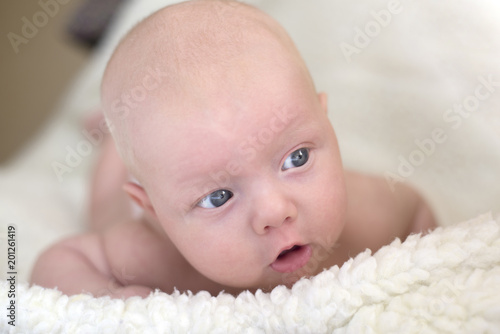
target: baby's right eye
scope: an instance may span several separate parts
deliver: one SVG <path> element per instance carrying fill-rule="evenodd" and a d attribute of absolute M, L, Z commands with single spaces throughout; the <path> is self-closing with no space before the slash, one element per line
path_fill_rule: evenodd
<path fill-rule="evenodd" d="M 197 206 L 208 209 L 215 208 L 219 207 L 226 203 L 233 195 L 233 193 L 227 190 L 216 190 L 210 194 L 205 197 L 197 203 Z"/>

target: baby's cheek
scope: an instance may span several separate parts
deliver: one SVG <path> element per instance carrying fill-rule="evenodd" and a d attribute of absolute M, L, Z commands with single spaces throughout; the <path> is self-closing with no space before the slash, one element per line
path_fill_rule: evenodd
<path fill-rule="evenodd" d="M 215 238 L 207 235 L 208 239 L 200 240 L 195 252 L 191 252 L 191 261 L 197 268 L 201 272 L 211 273 L 215 275 L 219 273 L 223 273 L 229 269 L 234 268 L 241 260 L 241 256 L 238 251 L 238 244 L 231 242 L 226 242 L 221 238 Z"/>
<path fill-rule="evenodd" d="M 258 272 L 257 267 L 254 267 L 249 261 L 249 256 L 244 254 L 239 254 L 238 257 L 233 256 L 227 257 L 222 261 L 220 260 L 224 257 L 223 253 L 215 257 L 205 258 L 204 264 L 200 264 L 199 272 L 208 278 L 220 284 L 231 286 L 242 286 L 240 287 L 252 286 L 257 278 L 256 273 Z"/>
<path fill-rule="evenodd" d="M 339 237 L 341 232 L 344 227 L 347 209 L 347 199 L 343 175 L 332 173 L 323 173 L 318 183 L 318 187 L 316 193 L 319 195 L 315 198 L 316 204 L 316 208 L 315 212 L 316 218 L 321 225 L 320 229 L 322 229 L 325 237 L 329 239 L 325 241 L 328 244 Z"/>

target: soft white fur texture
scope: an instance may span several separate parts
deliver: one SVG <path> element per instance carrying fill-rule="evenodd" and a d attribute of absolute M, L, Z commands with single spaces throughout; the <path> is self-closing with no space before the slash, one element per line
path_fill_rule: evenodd
<path fill-rule="evenodd" d="M 420 239 L 414 236 L 402 244 L 396 243 L 372 256 L 365 252 L 339 269 L 335 267 L 311 280 L 303 280 L 291 290 L 277 288 L 272 294 L 242 295 L 236 299 L 224 295 L 217 297 L 156 294 L 144 300 L 131 299 L 126 302 L 82 296 L 68 298 L 57 291 L 26 286 L 32 265 L 40 251 L 58 239 L 84 230 L 89 177 L 100 144 L 91 144 L 92 151 L 59 180 L 53 170 L 53 162 L 65 163 L 68 148 L 75 150 L 87 139 L 82 133 L 82 118 L 99 105 L 99 85 L 104 66 L 118 40 L 129 28 L 151 12 L 174 1 L 130 0 L 119 14 L 109 34 L 59 106 L 57 114 L 40 136 L 15 159 L 0 169 L 0 237 L 5 240 L 8 225 L 17 225 L 18 328 L 9 328 L 5 317 L 0 320 L 0 329 L 21 333 L 76 332 L 86 333 L 116 328 L 121 332 L 151 333 L 191 327 L 192 332 L 203 332 L 220 324 L 219 332 L 241 332 L 247 323 L 259 328 L 247 332 L 330 332 L 337 328 L 339 332 L 435 332 L 500 333 L 500 320 L 498 226 L 492 218 L 452 226 L 491 211 L 494 218 L 500 211 L 500 16 L 500 3 L 495 0 L 392 1 L 374 0 L 347 1 L 333 0 L 263 0 L 245 1 L 263 9 L 280 21 L 294 38 L 310 69 L 318 89 L 328 93 L 330 118 L 336 130 L 346 168 L 382 175 L 397 175 L 402 160 L 418 156 L 419 145 L 440 130 L 447 138 L 432 149 L 400 179 L 418 188 L 428 200 L 442 226 L 450 226 Z M 454 107 L 470 101 L 484 78 L 495 81 L 488 97 L 478 100 L 478 105 L 465 117 L 449 113 Z M 399 9 L 370 33 L 372 37 L 351 56 L 347 56 L 340 46 L 354 45 L 359 31 L 376 25 L 380 12 L 390 8 Z M 0 305 L 7 303 L 4 280 Z M 2 259 L 1 276 L 8 272 Z M 86 321 L 89 327 L 77 327 Z"/>
<path fill-rule="evenodd" d="M 175 293 L 169 295 L 158 291 L 144 299 L 133 297 L 126 300 L 93 297 L 83 294 L 69 297 L 54 289 L 46 289 L 36 286 L 30 288 L 25 284 L 18 286 L 18 324 L 14 332 L 23 333 L 219 333 L 455 333 L 498 333 L 500 329 L 500 222 L 486 215 L 472 221 L 445 228 L 439 228 L 426 236 L 412 235 L 403 243 L 397 240 L 381 249 L 372 256 L 368 250 L 345 263 L 341 268 L 335 266 L 310 279 L 302 279 L 289 289 L 283 286 L 276 287 L 271 293 L 242 293 L 236 298 L 225 293 L 214 297 L 204 291 L 195 295 Z M 2 305 L 7 305 L 8 284 L 4 282 L 0 285 Z M 3 321 L 0 328 L 4 330 L 10 327 Z"/>

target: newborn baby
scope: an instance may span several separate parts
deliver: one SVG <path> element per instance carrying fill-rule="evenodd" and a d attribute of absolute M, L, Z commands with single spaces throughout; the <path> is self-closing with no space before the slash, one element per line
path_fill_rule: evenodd
<path fill-rule="evenodd" d="M 74 294 L 85 292 L 116 297 L 146 296 L 157 288 L 170 294 L 173 290 L 208 291 L 215 295 L 223 291 L 235 294 L 244 290 L 269 289 L 281 284 L 290 286 L 302 277 L 309 277 L 343 262 L 368 248 L 374 251 L 393 240 L 436 227 L 433 216 L 425 201 L 411 188 L 399 183 L 392 191 L 384 179 L 343 170 L 335 133 L 327 116 L 327 97 L 317 93 L 307 68 L 290 38 L 278 23 L 255 8 L 232 1 L 201 0 L 181 3 L 161 9 L 136 26 L 119 44 L 107 66 L 102 84 L 102 107 L 122 162 L 114 157 L 113 146 L 104 150 L 105 167 L 97 170 L 97 193 L 113 194 L 94 208 L 94 231 L 62 241 L 43 253 L 34 267 L 32 283 Z M 140 214 L 132 215 L 116 190 L 122 181 L 125 192 L 142 208 Z"/>

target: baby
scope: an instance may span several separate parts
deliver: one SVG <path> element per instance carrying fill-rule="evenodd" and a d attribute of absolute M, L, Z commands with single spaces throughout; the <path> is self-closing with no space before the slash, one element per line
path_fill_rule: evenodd
<path fill-rule="evenodd" d="M 32 282 L 47 287 L 57 287 L 66 294 L 88 293 L 117 297 L 146 296 L 157 288 L 170 294 L 174 289 L 197 291 L 206 290 L 215 295 L 223 291 L 236 294 L 244 290 L 269 289 L 281 284 L 290 286 L 301 277 L 309 277 L 343 262 L 368 248 L 374 251 L 393 240 L 436 227 L 433 215 L 421 196 L 401 183 L 392 192 L 384 179 L 343 170 L 335 133 L 327 117 L 327 97 L 317 93 L 305 64 L 290 38 L 277 22 L 253 7 L 235 2 L 218 0 L 200 0 L 180 3 L 158 11 L 135 27 L 120 43 L 108 64 L 102 83 L 102 106 L 122 163 L 111 144 L 106 149 L 96 176 L 93 231 L 62 241 L 42 254 L 33 270 Z M 140 214 L 132 214 L 118 190 L 122 188 L 141 208 Z"/>

